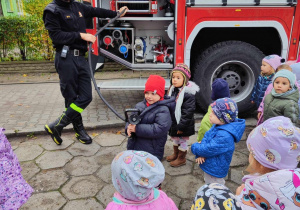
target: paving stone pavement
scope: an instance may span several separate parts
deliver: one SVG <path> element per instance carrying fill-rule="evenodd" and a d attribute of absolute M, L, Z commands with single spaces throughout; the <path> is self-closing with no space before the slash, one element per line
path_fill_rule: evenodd
<path fill-rule="evenodd" d="M 38 83 L 34 84 L 16 84 L 0 85 L 0 94 L 1 98 L 0 103 L 0 111 L 1 115 L 0 122 L 0 127 L 4 127 L 6 129 L 5 134 L 9 136 L 16 134 L 25 134 L 27 135 L 32 133 L 37 134 L 43 132 L 45 124 L 53 121 L 61 115 L 64 110 L 64 100 L 60 92 L 60 88 L 58 83 Z M 93 100 L 82 114 L 84 123 L 86 128 L 89 129 L 106 126 L 107 127 L 123 124 L 123 121 L 118 118 L 102 101 L 95 90 L 93 90 Z M 125 108 L 133 108 L 135 104 L 143 99 L 143 91 L 121 90 L 116 91 L 108 90 L 103 90 L 102 93 L 105 99 L 123 116 Z M 65 129 L 72 129 L 71 124 Z"/>
<path fill-rule="evenodd" d="M 5 132 L 21 164 L 23 177 L 34 188 L 35 192 L 28 201 L 21 209 L 26 210 L 44 209 L 51 210 L 57 209 L 61 210 L 104 209 L 111 200 L 115 190 L 112 184 L 110 165 L 112 160 L 116 154 L 126 149 L 127 140 L 124 134 L 124 122 L 117 118 L 98 97 L 94 90 L 93 95 L 93 101 L 82 114 L 85 125 L 89 133 L 93 138 L 93 145 L 83 145 L 76 140 L 71 126 L 64 130 L 62 145 L 57 146 L 45 132 L 43 128 L 44 124 L 55 120 L 63 112 L 64 102 L 57 83 L 43 83 L 37 84 L 0 85 L 0 111 L 1 115 L 0 126 L 6 128 Z M 193 154 L 189 151 L 187 157 L 187 165 L 177 168 L 170 167 L 168 162 L 164 160 L 162 162 L 166 170 L 166 176 L 161 188 L 174 200 L 180 210 L 190 209 L 192 201 L 198 188 L 203 185 L 203 173 L 195 162 Z M 241 142 L 237 144 L 226 181 L 226 185 L 234 192 L 237 186 L 241 183 L 242 173 L 248 162 L 248 151 L 245 144 L 247 136 L 256 123 L 255 118 L 247 118 L 246 122 L 247 126 Z M 125 108 L 132 108 L 135 104 L 143 99 L 143 91 L 106 91 L 102 92 L 107 101 L 122 115 Z M 165 156 L 172 153 L 172 141 L 168 139 L 165 149 Z M 200 125 L 201 114 L 196 113 L 197 122 L 195 128 L 196 132 Z M 191 144 L 197 140 L 195 134 L 188 143 Z"/>
<path fill-rule="evenodd" d="M 62 210 L 105 209 L 106 205 L 110 202 L 115 191 L 111 179 L 111 171 L 110 166 L 112 161 L 116 154 L 126 149 L 127 139 L 124 134 L 122 126 L 108 129 L 98 129 L 90 133 L 93 137 L 93 143 L 89 145 L 84 145 L 78 142 L 75 137 L 73 132 L 64 132 L 62 136 L 64 141 L 61 146 L 56 145 L 49 136 L 45 135 L 19 136 L 11 136 L 9 140 L 21 164 L 23 177 L 35 190 L 33 194 L 26 204 L 21 207 L 21 210 Z M 192 202 L 198 188 L 204 184 L 203 176 L 203 172 L 194 161 L 194 155 L 189 151 L 187 157 L 187 164 L 178 168 L 171 167 L 167 161 L 163 160 L 162 162 L 166 170 L 165 180 L 162 184 L 162 188 L 174 201 L 180 210 L 185 210 L 190 209 Z M 242 172 L 245 168 L 248 162 L 248 152 L 245 143 L 247 136 L 251 130 L 251 126 L 248 126 L 242 140 L 236 146 L 228 176 L 226 179 L 226 185 L 234 192 L 241 182 Z M 172 143 L 169 137 L 165 147 L 165 156 L 172 154 Z M 196 134 L 189 141 L 189 146 L 196 141 Z M 196 129 L 200 127 L 200 123 L 196 123 Z"/>

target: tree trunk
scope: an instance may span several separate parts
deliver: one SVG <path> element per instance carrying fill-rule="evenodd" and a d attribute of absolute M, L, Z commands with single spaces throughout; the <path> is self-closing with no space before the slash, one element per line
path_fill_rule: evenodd
<path fill-rule="evenodd" d="M 0 17 L 3 16 L 3 13 L 1 1 L 0 2 Z"/>

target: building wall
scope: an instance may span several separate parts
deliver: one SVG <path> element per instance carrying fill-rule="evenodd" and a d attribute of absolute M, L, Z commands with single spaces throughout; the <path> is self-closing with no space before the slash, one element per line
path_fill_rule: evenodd
<path fill-rule="evenodd" d="M 1 4 L 2 8 L 3 16 L 16 16 L 18 15 L 23 11 L 19 11 L 21 7 L 17 6 L 20 5 L 22 5 L 22 1 L 20 0 L 1 0 Z"/>

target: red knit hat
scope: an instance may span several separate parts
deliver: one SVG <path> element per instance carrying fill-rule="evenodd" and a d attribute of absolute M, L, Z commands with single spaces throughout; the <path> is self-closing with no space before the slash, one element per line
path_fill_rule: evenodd
<path fill-rule="evenodd" d="M 162 98 L 164 97 L 165 93 L 165 79 L 163 77 L 156 75 L 150 75 L 145 85 L 145 88 L 144 93 L 148 92 L 146 91 L 151 91 L 155 92 Z"/>

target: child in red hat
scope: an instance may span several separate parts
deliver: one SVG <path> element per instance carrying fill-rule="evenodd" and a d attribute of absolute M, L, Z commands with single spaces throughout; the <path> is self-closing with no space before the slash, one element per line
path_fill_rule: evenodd
<path fill-rule="evenodd" d="M 172 123 L 170 111 L 174 109 L 175 105 L 175 98 L 173 97 L 164 96 L 165 92 L 165 79 L 160 76 L 156 75 L 150 75 L 145 85 L 145 91 L 144 89 L 145 99 L 137 104 L 136 104 L 135 108 L 139 110 L 141 119 L 140 124 L 134 125 L 127 123 L 125 128 L 125 132 L 129 137 L 127 147 L 128 150 L 134 150 L 145 151 L 155 156 L 160 160 L 162 160 L 164 152 L 164 148 L 167 138 L 168 132 L 170 128 Z M 136 135 L 132 135 L 133 132 Z"/>

